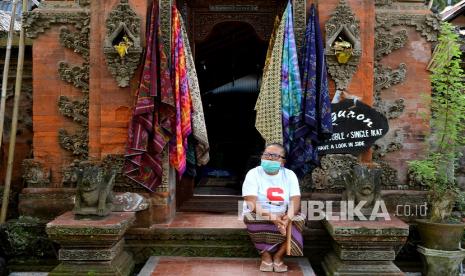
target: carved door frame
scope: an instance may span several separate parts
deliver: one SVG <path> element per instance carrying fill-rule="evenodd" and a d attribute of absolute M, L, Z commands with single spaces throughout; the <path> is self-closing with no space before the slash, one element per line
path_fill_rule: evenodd
<path fill-rule="evenodd" d="M 247 23 L 253 27 L 259 38 L 263 40 L 269 40 L 274 24 L 275 17 L 278 13 L 283 11 L 287 0 L 223 0 L 219 1 L 199 0 L 160 0 L 160 14 L 162 30 L 162 40 L 168 56 L 170 52 L 169 40 L 171 33 L 171 5 L 175 1 L 184 19 L 192 49 L 195 56 L 195 43 L 205 40 L 216 25 L 225 22 L 237 21 Z M 304 38 L 306 24 L 306 0 L 294 0 L 294 28 L 297 46 L 299 50 Z M 176 209 L 178 210 L 184 202 L 194 198 L 194 180 L 190 181 L 184 177 L 181 181 L 177 181 L 176 186 L 176 199 L 177 205 Z M 225 205 L 232 205 L 234 212 L 237 208 L 237 203 L 229 197 L 221 196 Z M 210 203 L 205 203 L 205 210 L 201 206 L 194 211 L 211 211 L 210 207 Z M 225 210 L 225 206 L 216 206 L 221 209 Z M 174 181 L 170 178 L 169 182 Z M 211 199 L 216 196 L 210 196 Z"/>

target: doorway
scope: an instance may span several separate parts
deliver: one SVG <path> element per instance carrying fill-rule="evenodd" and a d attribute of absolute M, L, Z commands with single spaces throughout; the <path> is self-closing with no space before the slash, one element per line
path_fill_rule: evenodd
<path fill-rule="evenodd" d="M 260 39 L 251 25 L 245 22 L 231 21 L 219 23 L 215 25 L 207 38 L 203 41 L 195 44 L 195 59 L 203 105 L 210 146 L 210 161 L 206 166 L 198 168 L 195 180 L 194 195 L 231 195 L 240 196 L 243 180 L 248 170 L 258 165 L 264 142 L 255 127 L 255 114 L 254 107 L 259 93 L 262 71 L 266 56 L 267 42 Z"/>

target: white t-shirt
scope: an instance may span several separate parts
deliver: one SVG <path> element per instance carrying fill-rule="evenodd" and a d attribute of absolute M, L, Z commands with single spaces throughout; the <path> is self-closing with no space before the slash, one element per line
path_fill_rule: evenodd
<path fill-rule="evenodd" d="M 263 210 L 274 213 L 281 213 L 286 212 L 291 196 L 300 196 L 300 192 L 298 179 L 294 172 L 282 167 L 276 175 L 268 175 L 260 165 L 249 171 L 246 176 L 242 188 L 242 196 L 257 196 L 257 204 L 260 204 Z M 244 213 L 250 212 L 245 203 L 244 202 Z"/>

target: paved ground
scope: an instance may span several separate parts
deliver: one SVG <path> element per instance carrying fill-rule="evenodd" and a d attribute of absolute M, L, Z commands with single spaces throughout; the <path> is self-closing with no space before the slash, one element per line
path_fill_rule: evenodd
<path fill-rule="evenodd" d="M 148 260 L 146 264 L 140 272 L 138 276 L 177 276 L 181 275 L 186 276 L 226 276 L 237 275 L 252 276 L 265 275 L 310 276 L 315 275 L 308 261 L 304 258 L 294 258 L 286 260 L 290 270 L 286 273 L 260 272 L 258 268 L 259 266 L 259 259 L 251 258 L 212 258 L 190 257 L 159 257 L 153 256 Z"/>

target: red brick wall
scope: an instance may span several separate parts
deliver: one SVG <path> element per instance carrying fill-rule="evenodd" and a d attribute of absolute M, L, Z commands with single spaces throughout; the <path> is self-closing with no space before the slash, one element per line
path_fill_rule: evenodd
<path fill-rule="evenodd" d="M 384 158 L 393 168 L 397 169 L 400 183 L 406 183 L 407 161 L 420 157 L 423 152 L 424 146 L 423 135 L 429 130 L 429 126 L 423 120 L 422 113 L 429 114 L 428 102 L 421 95 L 431 93 L 431 87 L 429 73 L 426 68 L 431 56 L 431 44 L 412 27 L 402 27 L 408 29 L 408 39 L 404 48 L 395 51 L 389 55 L 382 59 L 381 63 L 394 69 L 398 67 L 401 62 L 407 64 L 407 74 L 404 82 L 383 90 L 381 93 L 383 99 L 392 100 L 403 98 L 405 105 L 405 109 L 400 117 L 389 121 L 391 131 L 398 129 L 402 130 L 404 134 L 403 149 L 390 153 Z"/>
<path fill-rule="evenodd" d="M 137 89 L 138 79 L 137 72 L 132 79 L 130 87 L 124 88 L 118 87 L 117 82 L 109 72 L 102 49 L 106 31 L 105 24 L 105 19 L 109 13 L 120 1 L 115 0 L 109 0 L 105 1 L 91 1 L 91 9 L 90 60 L 90 74 L 91 78 L 90 82 L 89 133 L 89 148 L 90 158 L 94 158 L 98 160 L 108 154 L 123 154 L 125 150 L 125 146 L 127 139 L 127 132 L 128 122 L 131 115 L 135 90 Z M 145 35 L 146 13 L 148 5 L 147 1 L 142 1 L 132 0 L 128 2 L 141 19 L 141 28 L 142 46 L 145 47 Z"/>
<path fill-rule="evenodd" d="M 70 152 L 61 148 L 58 142 L 58 129 L 65 128 L 69 133 L 73 133 L 79 126 L 70 119 L 66 118 L 59 112 L 57 103 L 59 96 L 65 95 L 71 98 L 81 99 L 83 95 L 81 90 L 61 80 L 58 73 L 58 63 L 61 61 L 66 61 L 70 64 L 75 64 L 80 65 L 84 60 L 77 54 L 72 51 L 61 46 L 59 42 L 59 26 L 53 26 L 45 33 L 40 35 L 34 40 L 33 47 L 33 104 L 33 124 L 34 136 L 33 140 L 34 158 L 52 169 L 52 187 L 60 187 L 62 178 L 61 172 L 64 165 L 68 165 L 74 158 Z"/>

